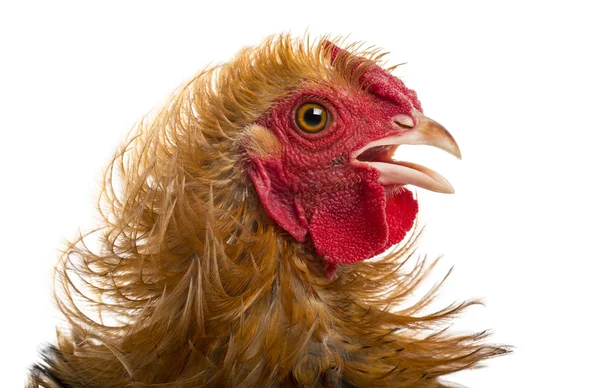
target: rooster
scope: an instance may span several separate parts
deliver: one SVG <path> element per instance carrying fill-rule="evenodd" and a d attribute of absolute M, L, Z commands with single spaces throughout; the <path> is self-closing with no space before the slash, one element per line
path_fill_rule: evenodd
<path fill-rule="evenodd" d="M 43 349 L 43 361 L 31 368 L 29 387 L 445 387 L 442 376 L 478 365 L 482 360 L 508 352 L 508 347 L 486 344 L 487 332 L 453 335 L 446 331 L 448 321 L 476 301 L 451 305 L 440 310 L 428 311 L 439 284 L 415 302 L 406 303 L 433 266 L 414 256 L 420 229 L 415 226 L 418 204 L 407 184 L 442 193 L 453 193 L 452 185 L 436 172 L 416 164 L 391 159 L 400 144 L 428 144 L 461 158 L 456 142 L 444 127 L 423 115 L 416 93 L 383 67 L 381 51 L 356 44 L 343 45 L 342 39 L 311 39 L 277 35 L 255 47 L 242 50 L 231 62 L 203 71 L 174 94 L 164 109 L 139 123 L 107 168 L 99 208 L 103 224 L 93 233 L 81 236 L 67 247 L 57 267 L 55 299 L 68 324 L 58 331 L 57 343 Z M 85 242 L 90 236 L 100 240 L 98 250 Z"/>

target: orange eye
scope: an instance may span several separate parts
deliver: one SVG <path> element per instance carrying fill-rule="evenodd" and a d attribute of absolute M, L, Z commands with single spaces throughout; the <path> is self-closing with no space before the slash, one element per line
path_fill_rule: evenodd
<path fill-rule="evenodd" d="M 321 131 L 328 127 L 331 121 L 329 113 L 326 108 L 319 104 L 315 103 L 305 103 L 296 109 L 296 121 L 299 128 L 308 133 L 316 133 Z"/>

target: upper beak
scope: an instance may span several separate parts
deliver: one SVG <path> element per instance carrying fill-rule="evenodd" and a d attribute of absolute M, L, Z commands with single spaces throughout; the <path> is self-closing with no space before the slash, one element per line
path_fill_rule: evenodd
<path fill-rule="evenodd" d="M 454 189 L 446 179 L 431 169 L 414 163 L 399 161 L 392 161 L 390 152 L 372 153 L 376 157 L 371 160 L 358 160 L 359 156 L 364 152 L 375 147 L 390 146 L 397 146 L 402 144 L 429 145 L 444 150 L 461 160 L 461 152 L 456 142 L 450 133 L 440 124 L 415 110 L 412 117 L 407 115 L 397 115 L 393 117 L 393 122 L 401 129 L 399 133 L 385 138 L 379 139 L 369 143 L 354 153 L 352 159 L 354 163 L 365 163 L 379 172 L 379 182 L 383 185 L 404 185 L 409 184 L 440 193 L 454 193 Z"/>

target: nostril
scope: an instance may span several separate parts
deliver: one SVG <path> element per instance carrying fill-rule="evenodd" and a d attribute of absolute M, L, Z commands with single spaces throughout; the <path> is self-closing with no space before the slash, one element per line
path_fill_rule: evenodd
<path fill-rule="evenodd" d="M 395 123 L 401 127 L 406 128 L 413 128 L 415 125 L 413 118 L 408 115 L 403 114 L 399 114 L 395 116 L 392 119 L 394 123 Z"/>

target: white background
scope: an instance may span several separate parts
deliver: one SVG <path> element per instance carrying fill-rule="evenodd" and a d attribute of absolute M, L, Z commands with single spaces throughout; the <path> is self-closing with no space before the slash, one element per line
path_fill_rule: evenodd
<path fill-rule="evenodd" d="M 472 309 L 459 325 L 475 330 L 494 328 L 493 341 L 515 345 L 515 354 L 488 362 L 486 368 L 454 375 L 453 380 L 471 387 L 586 387 L 598 384 L 594 376 L 598 363 L 598 239 L 600 213 L 598 184 L 600 161 L 598 156 L 600 65 L 600 22 L 593 2 L 454 2 L 397 1 L 323 2 L 263 2 L 254 0 L 238 4 L 231 2 L 113 2 L 15 1 L 0 4 L 0 193 L 2 334 L 2 387 L 22 387 L 26 367 L 36 359 L 36 345 L 53 339 L 58 318 L 50 303 L 51 269 L 63 240 L 72 238 L 79 229 L 89 230 L 95 223 L 94 207 L 100 174 L 124 135 L 146 112 L 165 101 L 171 91 L 207 64 L 229 60 L 242 46 L 256 44 L 269 34 L 281 32 L 346 35 L 390 50 L 390 62 L 409 62 L 395 72 L 419 93 L 426 114 L 444 124 L 455 136 L 465 156 L 460 163 L 440 151 L 416 146 L 400 156 L 436 169 L 454 184 L 457 194 L 448 196 L 420 192 L 422 219 L 428 227 L 423 249 L 433 255 L 444 252 L 443 266 L 455 268 L 443 296 L 451 300 L 482 296 L 488 307 Z"/>

